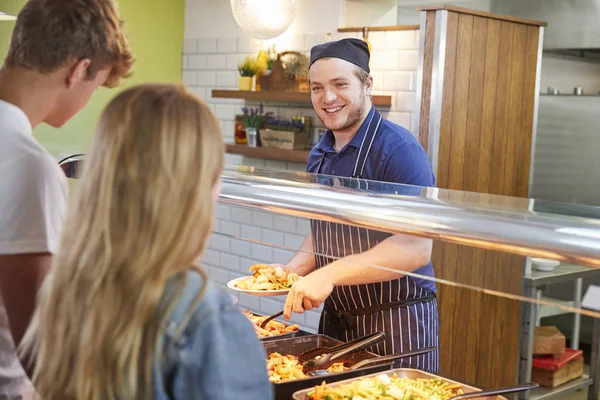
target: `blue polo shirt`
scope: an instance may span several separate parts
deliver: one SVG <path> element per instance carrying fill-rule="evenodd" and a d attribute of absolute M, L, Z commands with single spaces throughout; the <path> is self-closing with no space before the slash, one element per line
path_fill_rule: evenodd
<path fill-rule="evenodd" d="M 367 156 L 362 179 L 427 187 L 435 186 L 435 180 L 430 162 L 423 148 L 413 134 L 406 129 L 385 119 L 383 119 Z M 351 141 L 337 153 L 334 148 L 335 138 L 332 131 L 327 130 L 320 141 L 310 152 L 307 164 L 307 172 L 344 177 L 352 177 L 359 151 L 367 130 L 368 121 L 375 112 L 374 106 L 365 120 Z M 436 291 L 435 282 L 411 277 L 409 278 L 425 289 Z M 434 276 L 431 262 L 413 272 L 427 276 Z M 392 235 L 382 232 L 378 232 L 380 241 Z M 410 187 L 405 187 L 407 194 L 412 191 Z M 420 188 L 414 188 L 416 193 L 420 193 Z M 404 194 L 405 190 L 399 189 L 398 193 Z M 375 193 L 381 193 L 381 190 L 374 190 Z M 386 184 L 378 187 L 384 188 Z M 387 189 L 393 189 L 392 185 Z"/>

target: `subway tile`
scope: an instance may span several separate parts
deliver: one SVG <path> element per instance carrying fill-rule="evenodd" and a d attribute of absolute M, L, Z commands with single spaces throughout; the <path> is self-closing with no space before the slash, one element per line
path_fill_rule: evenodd
<path fill-rule="evenodd" d="M 371 71 L 371 73 L 370 73 L 373 78 L 373 86 L 372 90 L 374 91 L 378 91 L 382 90 L 383 84 L 383 71 Z"/>
<path fill-rule="evenodd" d="M 292 217 L 285 216 L 279 215 L 275 215 L 274 218 L 274 226 L 273 224 L 274 229 L 285 232 L 292 233 L 296 233 L 296 219 Z"/>
<path fill-rule="evenodd" d="M 421 46 L 420 30 L 416 30 L 415 33 L 415 38 L 414 45 L 413 49 L 419 50 Z"/>
<path fill-rule="evenodd" d="M 182 68 L 183 70 L 187 70 L 188 68 L 188 58 L 189 56 L 184 54 L 183 56 L 182 54 Z"/>
<path fill-rule="evenodd" d="M 252 251 L 251 256 L 257 259 L 262 263 L 272 263 L 273 253 L 273 248 L 268 246 L 253 243 L 251 246 Z"/>
<path fill-rule="evenodd" d="M 274 250 L 273 248 L 273 263 L 287 264 L 296 253 L 292 251 L 291 251 L 280 249 L 275 248 Z"/>
<path fill-rule="evenodd" d="M 274 245 L 283 246 L 284 244 L 284 234 L 281 232 L 268 229 L 262 229 L 262 242 Z"/>
<path fill-rule="evenodd" d="M 398 68 L 398 51 L 394 50 L 386 50 L 384 51 L 373 51 L 370 62 L 370 66 L 372 70 L 396 71 Z"/>
<path fill-rule="evenodd" d="M 261 297 L 259 302 L 260 304 L 260 313 L 266 315 L 272 315 L 280 312 L 283 308 L 284 303 L 282 301 L 278 301 L 274 299 L 263 297 Z"/>
<path fill-rule="evenodd" d="M 238 207 L 232 207 L 231 212 L 231 220 L 242 224 L 252 224 L 252 212 L 250 209 Z"/>
<path fill-rule="evenodd" d="M 333 32 L 333 36 L 332 34 L 334 40 L 339 40 L 349 38 L 362 38 L 362 33 L 356 32 Z"/>
<path fill-rule="evenodd" d="M 381 31 L 371 31 L 373 32 L 369 32 L 369 42 L 371 43 L 373 52 L 374 51 L 379 50 L 385 50 L 389 48 L 387 47 L 386 46 L 386 40 L 385 33 L 387 32 Z M 358 34 L 362 37 L 362 32 Z"/>
<path fill-rule="evenodd" d="M 214 233 L 213 233 L 210 240 L 210 248 L 216 250 L 224 252 L 228 252 L 230 249 L 230 239 L 227 237 Z"/>
<path fill-rule="evenodd" d="M 241 265 L 239 256 L 223 253 L 220 258 L 220 266 L 228 270 L 235 271 L 240 271 L 240 265 Z"/>
<path fill-rule="evenodd" d="M 231 71 L 216 71 L 216 85 L 219 87 L 228 87 L 232 88 L 237 87 L 237 83 L 238 73 Z"/>
<path fill-rule="evenodd" d="M 198 53 L 215 53 L 217 50 L 217 39 L 215 38 L 200 38 L 202 39 L 198 39 Z"/>
<path fill-rule="evenodd" d="M 265 167 L 270 170 L 278 170 L 285 171 L 286 169 L 286 163 L 285 161 L 271 160 L 265 160 Z"/>
<path fill-rule="evenodd" d="M 404 91 L 411 90 L 412 76 L 412 72 L 402 71 L 386 71 L 384 73 L 383 90 L 390 91 Z"/>
<path fill-rule="evenodd" d="M 206 249 L 203 256 L 202 261 L 202 263 L 204 263 L 209 265 L 216 266 L 220 265 L 220 253 L 217 251 L 209 249 Z"/>
<path fill-rule="evenodd" d="M 326 39 L 326 35 L 322 34 L 308 34 L 306 35 L 305 36 L 305 42 L 306 48 L 310 50 L 313 47 L 317 45 L 325 43 Z"/>
<path fill-rule="evenodd" d="M 189 89 L 193 94 L 202 99 L 206 100 L 206 88 L 198 86 L 191 86 L 193 87 L 189 87 Z"/>
<path fill-rule="evenodd" d="M 299 250 L 304 240 L 304 237 L 299 235 L 287 233 L 285 233 L 284 236 L 284 245 L 289 249 L 295 250 Z"/>
<path fill-rule="evenodd" d="M 397 93 L 396 100 L 395 111 L 406 112 L 411 112 L 411 113 L 415 111 L 416 101 L 416 93 L 409 91 L 401 91 Z"/>
<path fill-rule="evenodd" d="M 226 166 L 233 166 L 242 165 L 243 163 L 243 157 L 242 155 L 234 154 L 225 154 L 225 162 L 224 162 Z"/>
<path fill-rule="evenodd" d="M 225 126 L 223 130 L 224 137 L 231 137 L 232 141 L 233 140 L 235 131 L 234 126 L 234 122 L 232 121 L 225 121 Z"/>
<path fill-rule="evenodd" d="M 303 109 L 295 107 L 294 108 L 290 107 L 281 107 L 278 114 L 279 118 L 284 119 L 290 119 L 294 116 L 303 115 Z"/>
<path fill-rule="evenodd" d="M 233 37 L 229 38 L 218 38 L 217 41 L 217 52 L 220 53 L 235 53 L 237 50 L 237 38 Z"/>
<path fill-rule="evenodd" d="M 239 293 L 239 305 L 252 311 L 258 311 L 260 308 L 260 297 L 254 296 L 244 293 Z"/>
<path fill-rule="evenodd" d="M 305 321 L 304 314 L 302 314 L 292 313 L 291 318 L 291 322 L 296 324 L 304 326 L 305 325 Z"/>
<path fill-rule="evenodd" d="M 231 247 L 230 252 L 237 255 L 244 256 L 248 257 L 251 256 L 251 243 L 243 240 L 237 239 L 231 239 L 230 245 Z"/>
<path fill-rule="evenodd" d="M 261 260 L 255 259 L 242 257 L 240 263 L 240 270 L 242 274 L 248 275 L 250 267 L 257 264 L 263 264 L 266 262 Z"/>
<path fill-rule="evenodd" d="M 237 53 L 239 54 L 227 54 L 226 59 L 226 69 L 231 70 L 236 70 L 237 72 L 238 64 L 239 64 L 244 61 L 244 60 L 247 55 L 248 54 L 241 54 Z"/>
<path fill-rule="evenodd" d="M 188 86 L 192 86 L 196 84 L 196 73 L 193 71 L 182 71 L 182 80 L 184 84 Z"/>
<path fill-rule="evenodd" d="M 398 70 L 403 71 L 414 71 L 418 70 L 418 50 L 400 50 L 399 55 Z"/>
<path fill-rule="evenodd" d="M 189 69 L 193 70 L 197 70 L 206 68 L 207 60 L 207 56 L 203 54 L 194 54 L 188 56 L 188 65 Z"/>
<path fill-rule="evenodd" d="M 310 221 L 311 220 L 298 218 L 296 222 L 296 233 L 303 236 L 304 237 L 308 235 L 311 232 Z"/>
<path fill-rule="evenodd" d="M 417 77 L 418 71 L 413 71 L 412 74 L 411 79 L 410 90 L 412 91 L 416 91 L 417 81 Z"/>
<path fill-rule="evenodd" d="M 252 38 L 248 36 L 238 37 L 237 50 L 238 53 L 251 53 L 257 55 L 261 48 L 261 40 Z"/>
<path fill-rule="evenodd" d="M 414 30 L 409 30 L 407 31 L 389 31 L 385 32 L 386 34 L 385 43 L 386 41 L 385 47 L 388 49 L 415 49 L 415 41 L 416 36 L 418 36 Z"/>
<path fill-rule="evenodd" d="M 217 118 L 221 119 L 222 120 L 232 120 L 234 117 L 235 108 L 233 105 L 225 104 L 217 104 L 216 107 L 215 111 Z"/>
<path fill-rule="evenodd" d="M 231 206 L 226 204 L 218 203 L 216 206 L 215 212 L 216 218 L 220 219 L 221 220 L 230 220 L 231 218 L 231 214 L 232 208 Z"/>
<path fill-rule="evenodd" d="M 216 72 L 214 71 L 197 71 L 195 72 L 196 76 L 196 81 L 198 85 L 205 86 L 215 86 L 216 84 Z"/>
<path fill-rule="evenodd" d="M 306 170 L 306 165 L 305 163 L 293 162 L 287 162 L 286 165 L 287 170 L 292 171 L 301 172 L 305 172 Z"/>
<path fill-rule="evenodd" d="M 241 237 L 247 239 L 260 241 L 261 239 L 261 229 L 257 227 L 253 226 L 251 226 L 243 225 L 241 229 Z"/>
<path fill-rule="evenodd" d="M 229 276 L 228 271 L 218 267 L 209 267 L 210 274 L 210 278 L 214 281 L 218 283 L 226 285 L 227 284 L 229 280 Z"/>
<path fill-rule="evenodd" d="M 207 57 L 206 69 L 226 69 L 227 63 L 227 58 L 225 54 L 209 54 Z"/>
<path fill-rule="evenodd" d="M 410 130 L 411 127 L 410 122 L 411 115 L 410 113 L 400 112 L 389 112 L 387 119 L 405 128 Z"/>
<path fill-rule="evenodd" d="M 273 214 L 260 211 L 252 211 L 252 224 L 259 227 L 268 228 L 273 228 Z"/>
<path fill-rule="evenodd" d="M 239 236 L 241 231 L 241 226 L 238 224 L 233 222 L 227 221 L 219 221 L 220 223 L 220 232 L 227 235 L 234 236 Z"/>
<path fill-rule="evenodd" d="M 318 329 L 321 313 L 320 311 L 316 311 L 310 310 L 305 313 L 305 325 L 310 328 L 313 329 L 317 330 Z"/>
<path fill-rule="evenodd" d="M 263 169 L 265 168 L 265 160 L 260 158 L 250 157 L 244 157 L 244 165 Z"/>
<path fill-rule="evenodd" d="M 194 38 L 186 38 L 185 40 L 184 38 L 183 49 L 183 53 L 187 54 L 191 54 L 199 52 L 198 51 L 198 40 Z"/>

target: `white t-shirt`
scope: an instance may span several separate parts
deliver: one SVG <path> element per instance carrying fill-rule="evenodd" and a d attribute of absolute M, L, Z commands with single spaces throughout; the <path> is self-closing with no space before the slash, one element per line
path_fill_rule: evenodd
<path fill-rule="evenodd" d="M 23 111 L 16 106 L 0 100 L 0 255 L 34 253 L 55 253 L 58 248 L 60 233 L 67 207 L 68 184 L 65 176 L 55 160 L 33 137 L 31 124 Z M 17 358 L 14 344 L 9 329 L 6 311 L 0 296 L 0 399 L 18 398 L 17 395 L 31 391 L 31 385 Z"/>

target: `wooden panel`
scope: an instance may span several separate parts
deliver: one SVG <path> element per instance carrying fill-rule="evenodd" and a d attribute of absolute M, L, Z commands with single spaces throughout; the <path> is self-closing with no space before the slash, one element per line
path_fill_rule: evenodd
<path fill-rule="evenodd" d="M 436 22 L 436 16 L 434 12 L 429 12 L 426 16 L 425 38 L 424 47 L 423 76 L 420 115 L 420 126 L 416 128 L 419 130 L 419 140 L 424 149 L 428 149 L 429 119 L 430 121 L 430 102 L 431 96 L 433 61 L 435 34 Z"/>
<path fill-rule="evenodd" d="M 467 107 L 468 111 L 467 128 L 464 155 L 466 162 L 464 165 L 479 165 L 480 145 L 481 137 L 490 134 L 482 130 L 483 105 L 485 69 L 487 56 L 487 36 L 488 20 L 481 17 L 474 17 L 473 23 L 472 42 L 472 46 L 470 66 L 468 102 Z M 477 191 L 479 168 L 463 168 L 463 183 L 460 189 L 470 191 Z"/>
<path fill-rule="evenodd" d="M 231 154 L 238 154 L 250 157 L 285 161 L 292 162 L 299 162 L 306 163 L 308 159 L 309 151 L 289 150 L 264 147 L 252 147 L 245 145 L 236 145 L 228 144 L 226 147 L 226 153 Z"/>
<path fill-rule="evenodd" d="M 395 25 L 393 26 L 377 26 L 367 27 L 369 32 L 378 31 L 397 31 L 416 30 L 420 30 L 420 25 Z M 342 28 L 338 28 L 337 31 L 340 32 L 363 32 L 363 27 L 346 27 Z"/>
<path fill-rule="evenodd" d="M 211 94 L 213 98 L 230 98 L 243 99 L 257 101 L 277 101 L 286 102 L 307 103 L 311 103 L 310 92 L 280 91 L 252 91 L 230 90 L 225 90 L 213 89 Z M 387 95 L 373 95 L 372 97 L 373 105 L 383 107 L 391 107 L 391 96 Z"/>
<path fill-rule="evenodd" d="M 443 5 L 438 5 L 419 7 L 416 9 L 424 11 L 447 10 L 453 12 L 483 17 L 489 19 L 493 19 L 503 21 L 513 22 L 521 24 L 530 25 L 537 27 L 540 26 L 547 26 L 547 22 L 541 21 L 532 20 L 509 16 L 488 12 L 456 6 L 445 4 Z"/>
<path fill-rule="evenodd" d="M 442 108 L 441 113 L 439 151 L 438 155 L 437 180 L 439 187 L 447 188 L 449 176 L 450 154 L 450 141 L 440 139 L 451 137 L 452 133 L 453 107 L 457 47 L 458 25 L 458 14 L 450 13 L 448 15 L 446 41 L 446 48 L 444 72 L 444 78 L 442 98 Z"/>
<path fill-rule="evenodd" d="M 493 139 L 495 120 L 498 72 L 499 64 L 500 35 L 501 22 L 497 20 L 489 20 L 487 25 L 486 44 L 486 51 L 483 94 L 482 105 L 482 113 L 481 128 L 479 146 L 479 157 L 477 166 L 473 165 L 478 170 L 476 191 L 481 192 L 488 193 L 491 176 L 491 170 Z"/>
<path fill-rule="evenodd" d="M 532 134 L 534 121 L 534 112 L 536 84 L 537 62 L 539 39 L 539 29 L 532 27 L 528 27 L 527 32 L 527 39 L 526 60 L 523 89 L 522 128 L 518 159 L 519 163 L 517 168 L 516 187 L 515 191 L 517 196 L 524 197 L 529 197 L 529 181 L 531 161 Z"/>
<path fill-rule="evenodd" d="M 458 27 L 457 48 L 453 102 L 456 106 L 453 109 L 452 122 L 452 132 L 451 136 L 440 136 L 440 144 L 444 141 L 450 141 L 450 153 L 451 157 L 448 174 L 448 189 L 461 189 L 463 182 L 463 174 L 465 159 L 465 148 L 467 128 L 468 107 L 467 106 L 469 98 L 469 81 L 471 62 L 471 56 L 473 32 L 473 16 L 464 14 L 458 14 Z"/>
<path fill-rule="evenodd" d="M 519 154 L 521 146 L 522 130 L 523 87 L 526 57 L 527 37 L 527 26 L 519 24 L 515 24 L 513 30 L 512 58 L 511 69 L 511 76 L 509 92 L 508 117 L 508 129 L 506 132 L 506 147 L 504 151 L 506 160 L 504 172 L 504 191 L 501 193 L 511 196 L 516 196 L 517 166 L 520 159 Z"/>

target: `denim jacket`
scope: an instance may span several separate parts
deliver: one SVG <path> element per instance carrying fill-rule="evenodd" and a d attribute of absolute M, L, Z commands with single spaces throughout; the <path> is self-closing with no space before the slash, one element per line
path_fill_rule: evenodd
<path fill-rule="evenodd" d="M 205 400 L 269 400 L 273 399 L 272 387 L 268 379 L 264 351 L 249 320 L 244 316 L 228 294 L 208 280 L 205 294 L 186 326 L 182 326 L 182 318 L 202 286 L 202 276 L 190 271 L 186 287 L 180 300 L 171 315 L 153 366 L 153 400 Z M 182 334 L 176 334 L 183 328 Z"/>

